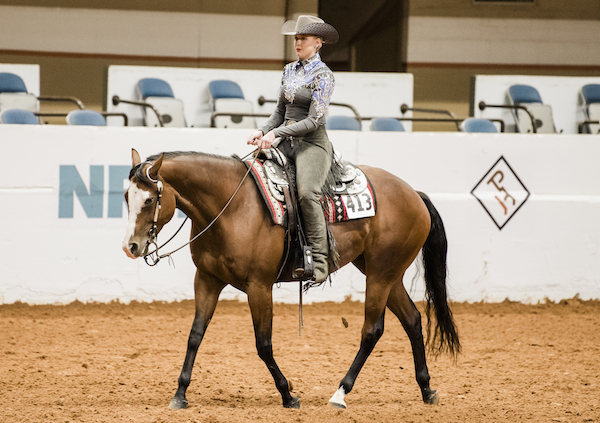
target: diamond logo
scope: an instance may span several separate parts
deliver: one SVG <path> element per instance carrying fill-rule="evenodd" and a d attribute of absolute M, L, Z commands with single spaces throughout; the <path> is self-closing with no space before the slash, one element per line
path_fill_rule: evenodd
<path fill-rule="evenodd" d="M 501 230 L 523 205 L 531 194 L 502 155 L 498 160 L 475 186 L 471 192 L 477 199 L 494 222 L 499 229 Z"/>

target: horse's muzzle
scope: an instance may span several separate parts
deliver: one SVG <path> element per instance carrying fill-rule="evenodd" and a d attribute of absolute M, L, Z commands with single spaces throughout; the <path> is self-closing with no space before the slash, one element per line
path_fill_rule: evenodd
<path fill-rule="evenodd" d="M 140 248 L 139 244 L 135 242 L 131 242 L 127 244 L 124 243 L 122 247 L 123 251 L 125 252 L 127 256 L 133 259 L 139 258 L 142 254 L 144 249 Z"/>

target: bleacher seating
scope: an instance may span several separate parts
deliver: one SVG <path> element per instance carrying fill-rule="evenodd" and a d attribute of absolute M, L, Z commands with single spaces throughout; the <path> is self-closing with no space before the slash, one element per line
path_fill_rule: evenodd
<path fill-rule="evenodd" d="M 105 117 L 101 113 L 91 110 L 73 110 L 66 115 L 66 121 L 68 125 L 77 125 L 100 126 L 108 126 Z"/>
<path fill-rule="evenodd" d="M 27 110 L 35 113 L 39 111 L 39 105 L 38 100 L 35 95 L 28 93 L 26 86 L 22 78 L 15 74 L 7 72 L 0 72 L 0 112 L 9 109 L 18 109 Z"/>
<path fill-rule="evenodd" d="M 327 116 L 326 121 L 326 126 L 327 130 L 344 130 L 361 131 L 361 123 L 355 117 L 339 115 L 335 115 L 331 116 Z"/>
<path fill-rule="evenodd" d="M 553 119 L 551 106 L 543 104 L 540 94 L 533 86 L 517 84 L 510 86 L 508 92 L 509 98 L 513 105 L 525 107 L 531 114 L 534 118 L 537 133 L 556 133 Z M 518 132 L 523 133 L 534 133 L 531 119 L 525 110 L 513 109 L 513 114 L 517 127 Z"/>
<path fill-rule="evenodd" d="M 401 121 L 397 119 L 393 118 L 373 118 L 371 121 L 371 125 L 370 127 L 372 131 L 406 131 Z"/>
<path fill-rule="evenodd" d="M 461 122 L 460 127 L 461 131 L 465 132 L 474 133 L 498 133 L 498 130 L 492 121 L 488 119 L 478 118 L 474 118 L 470 117 L 472 118 L 467 118 Z"/>
<path fill-rule="evenodd" d="M 600 84 L 588 84 L 582 87 L 580 94 L 582 101 L 583 114 L 586 121 L 600 121 Z M 600 124 L 592 123 L 588 123 L 581 126 L 584 132 L 585 133 L 596 134 L 600 134 Z"/>
<path fill-rule="evenodd" d="M 211 110 L 215 113 L 224 113 L 232 115 L 215 116 L 214 121 L 214 126 L 218 128 L 256 128 L 255 118 L 249 116 L 243 116 L 248 114 L 252 115 L 254 112 L 252 103 L 244 98 L 243 92 L 240 86 L 236 82 L 229 80 L 213 80 L 208 84 Z"/>
<path fill-rule="evenodd" d="M 38 119 L 32 111 L 21 109 L 7 109 L 0 112 L 0 123 L 5 124 L 38 124 L 40 123 Z"/>
<path fill-rule="evenodd" d="M 185 119 L 183 102 L 175 97 L 170 85 L 164 80 L 156 78 L 144 78 L 138 81 L 137 90 L 139 96 L 141 100 L 152 105 L 159 114 L 165 127 L 187 127 Z M 144 106 L 142 112 L 144 125 L 150 127 L 156 127 L 161 126 L 155 113 Z"/>

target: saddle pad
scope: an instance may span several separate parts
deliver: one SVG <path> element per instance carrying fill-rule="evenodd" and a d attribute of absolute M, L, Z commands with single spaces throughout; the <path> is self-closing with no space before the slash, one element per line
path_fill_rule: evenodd
<path fill-rule="evenodd" d="M 377 206 L 375 193 L 369 180 L 360 169 L 356 168 L 359 178 L 363 178 L 366 181 L 364 190 L 360 193 L 346 194 L 336 194 L 331 197 L 328 196 L 321 199 L 324 210 L 324 214 L 328 223 L 334 223 L 374 216 L 376 212 Z M 272 217 L 273 222 L 278 225 L 285 226 L 284 216 L 286 208 L 285 203 L 277 198 L 271 186 L 272 182 L 267 176 L 264 165 L 261 161 L 244 160 L 244 163 L 249 169 L 252 165 L 251 173 Z"/>

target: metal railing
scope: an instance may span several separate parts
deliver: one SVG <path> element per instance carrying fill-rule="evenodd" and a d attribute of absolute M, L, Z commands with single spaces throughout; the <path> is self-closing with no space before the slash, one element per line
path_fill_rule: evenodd
<path fill-rule="evenodd" d="M 600 121 L 598 120 L 585 120 L 587 121 L 580 122 L 578 125 L 578 132 L 579 134 L 583 134 L 583 129 L 586 125 L 588 128 L 588 132 L 589 130 L 591 134 L 591 130 L 589 126 L 589 125 L 596 124 L 600 124 Z M 597 133 L 598 134 L 600 134 L 600 128 Z"/>
<path fill-rule="evenodd" d="M 217 117 L 222 116 L 230 116 L 233 118 L 234 116 L 241 117 L 268 117 L 272 116 L 269 114 L 249 113 L 227 112 L 226 112 L 213 112 L 211 115 L 211 122 L 210 126 L 215 128 L 215 121 Z"/>
<path fill-rule="evenodd" d="M 537 126 L 535 118 L 533 115 L 526 107 L 518 105 L 497 105 L 487 104 L 482 100 L 478 105 L 479 109 L 483 111 L 484 110 L 489 107 L 494 108 L 502 108 L 515 110 L 519 109 L 520 110 L 524 110 L 527 114 L 531 120 L 532 128 L 533 133 L 537 133 Z"/>
<path fill-rule="evenodd" d="M 68 102 L 73 103 L 77 105 L 79 109 L 83 110 L 85 108 L 83 102 L 81 102 L 78 98 L 74 97 L 49 96 L 41 96 L 37 98 L 39 101 L 60 102 Z"/>
<path fill-rule="evenodd" d="M 460 119 L 456 118 L 455 114 L 448 110 L 436 109 L 414 108 L 409 107 L 407 104 L 403 104 L 400 106 L 400 110 L 403 115 L 408 111 L 424 113 L 443 114 L 450 116 L 451 117 L 446 119 L 436 118 L 404 118 L 408 120 L 415 122 L 447 122 L 454 123 L 458 131 L 460 131 L 460 123 L 465 119 Z"/>
<path fill-rule="evenodd" d="M 362 120 L 361 116 L 360 115 L 356 109 L 351 105 L 346 103 L 330 102 L 329 105 L 334 106 L 345 107 L 350 109 L 358 120 Z M 263 96 L 258 97 L 258 104 L 262 106 L 266 103 L 276 103 L 277 101 L 278 100 L 273 100 L 267 99 Z"/>
<path fill-rule="evenodd" d="M 155 114 L 158 120 L 159 124 L 160 127 L 164 127 L 164 125 L 162 117 L 156 109 L 150 103 L 121 99 L 119 96 L 115 95 L 112 98 L 112 104 L 116 106 L 117 105 L 121 103 L 135 105 L 142 107 L 151 109 Z"/>
<path fill-rule="evenodd" d="M 128 126 L 128 116 L 124 113 L 98 112 L 104 116 L 105 118 L 113 116 L 118 117 L 122 117 L 124 122 L 124 126 Z M 36 112 L 33 114 L 37 117 L 65 117 L 69 114 L 67 113 L 56 113 Z"/>

